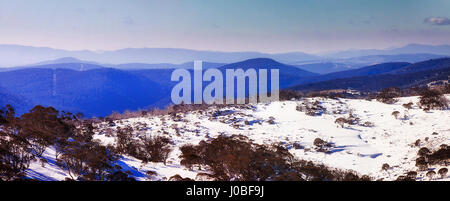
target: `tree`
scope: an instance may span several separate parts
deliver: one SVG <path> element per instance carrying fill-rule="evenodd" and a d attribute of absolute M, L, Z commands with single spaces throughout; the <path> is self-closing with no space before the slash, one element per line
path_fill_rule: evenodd
<path fill-rule="evenodd" d="M 128 127 L 122 128 L 118 127 L 117 130 L 116 134 L 117 148 L 118 152 L 123 154 L 126 153 L 130 153 L 136 151 L 132 149 L 134 149 L 134 147 L 132 144 L 132 136 L 133 128 L 130 126 L 126 126 Z"/>
<path fill-rule="evenodd" d="M 170 147 L 170 143 L 171 143 L 170 139 L 165 137 L 159 136 L 155 136 L 157 137 L 145 137 L 141 138 L 143 144 L 140 146 L 140 150 L 139 154 L 140 158 L 144 163 L 149 162 L 163 162 L 165 165 L 167 159 L 169 155 L 172 150 Z"/>
<path fill-rule="evenodd" d="M 7 104 L 6 108 L 0 109 L 0 180 L 14 180 L 22 178 L 25 176 L 25 171 L 28 167 L 32 159 L 34 159 L 34 155 L 29 152 L 31 146 L 29 142 L 18 134 L 20 130 L 17 124 L 18 119 L 15 116 L 14 108 Z"/>
<path fill-rule="evenodd" d="M 33 108 L 30 112 L 22 115 L 19 119 L 18 127 L 20 127 L 20 131 L 19 135 L 27 140 L 31 144 L 33 149 L 33 153 L 38 157 L 40 157 L 48 146 L 65 141 L 70 137 L 73 130 L 73 128 L 59 117 L 59 112 L 55 109 L 51 107 L 43 107 L 39 105 Z"/>

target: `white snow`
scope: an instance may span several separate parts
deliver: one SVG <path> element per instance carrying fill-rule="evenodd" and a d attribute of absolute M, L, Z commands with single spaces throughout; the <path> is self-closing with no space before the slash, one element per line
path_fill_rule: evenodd
<path fill-rule="evenodd" d="M 396 103 L 391 105 L 378 102 L 358 99 L 335 99 L 311 98 L 310 102 L 317 100 L 327 109 L 326 113 L 320 116 L 309 116 L 302 112 L 296 110 L 296 106 L 304 100 L 274 102 L 267 104 L 259 104 L 245 108 L 227 107 L 219 111 L 231 110 L 216 119 L 210 117 L 217 109 L 212 108 L 205 111 L 188 112 L 184 117 L 182 122 L 175 122 L 168 116 L 146 117 L 126 119 L 114 122 L 119 126 L 131 125 L 133 127 L 145 123 L 146 127 L 135 132 L 136 135 L 162 135 L 171 138 L 175 144 L 166 165 L 159 163 L 142 164 L 141 161 L 129 156 L 123 156 L 118 163 L 125 171 L 129 169 L 138 180 L 165 180 L 176 174 L 194 179 L 198 173 L 202 171 L 188 169 L 180 165 L 179 156 L 182 152 L 177 148 L 187 143 L 196 144 L 200 141 L 216 137 L 221 134 L 227 135 L 240 134 L 247 136 L 255 142 L 260 144 L 281 143 L 288 147 L 290 152 L 298 158 L 329 166 L 335 168 L 353 170 L 361 174 L 366 174 L 376 179 L 393 180 L 409 171 L 418 171 L 418 180 L 429 180 L 425 176 L 426 171 L 419 171 L 415 164 L 418 149 L 425 146 L 431 150 L 437 150 L 441 144 L 450 144 L 450 110 L 433 110 L 427 113 L 417 107 L 418 97 L 406 97 L 401 99 Z M 51 162 L 54 157 L 54 152 L 50 148 L 43 154 L 49 162 L 42 168 L 40 162 L 34 162 L 27 172 L 29 177 L 44 180 L 60 180 L 66 178 L 68 174 Z M 347 117 L 350 110 L 362 122 L 372 122 L 374 127 L 365 127 L 361 125 L 347 125 L 343 128 L 334 122 L 338 117 Z M 313 142 L 317 137 L 334 144 L 330 154 L 316 151 Z M 115 143 L 115 138 L 98 133 L 94 136 L 105 144 Z M 401 105 L 412 101 L 414 105 L 410 111 Z M 382 171 L 381 167 L 385 162 L 392 167 L 387 171 Z M 303 145 L 304 149 L 296 149 L 291 146 L 294 142 Z M 147 178 L 146 172 L 150 170 L 158 174 Z M 400 111 L 398 120 L 392 114 L 393 111 Z M 418 138 L 422 142 L 419 147 L 413 145 Z M 346 113 L 340 114 L 334 114 L 339 108 Z M 437 170 L 443 166 L 436 165 L 429 168 Z M 276 124 L 267 123 L 272 116 Z M 179 129 L 178 135 L 173 127 L 175 123 Z M 108 127 L 107 123 L 101 123 L 98 127 Z M 441 179 L 436 176 L 435 180 L 450 180 L 449 177 Z M 251 125 L 245 124 L 246 119 Z"/>

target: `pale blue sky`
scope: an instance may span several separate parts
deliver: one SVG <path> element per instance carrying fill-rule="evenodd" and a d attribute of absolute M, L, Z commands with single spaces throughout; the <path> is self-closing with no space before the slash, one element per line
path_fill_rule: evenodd
<path fill-rule="evenodd" d="M 87 49 L 92 50 L 108 50 L 132 47 L 167 47 L 206 50 L 278 52 L 300 51 L 313 53 L 350 48 L 382 48 L 405 45 L 409 43 L 438 44 L 450 44 L 450 24 L 441 23 L 441 25 L 425 22 L 428 17 L 437 17 L 441 19 L 450 18 L 450 0 L 393 0 L 389 1 L 379 0 L 291 0 L 182 0 L 178 1 L 148 0 L 0 0 L 0 44 L 14 44 L 50 47 L 73 50 Z"/>

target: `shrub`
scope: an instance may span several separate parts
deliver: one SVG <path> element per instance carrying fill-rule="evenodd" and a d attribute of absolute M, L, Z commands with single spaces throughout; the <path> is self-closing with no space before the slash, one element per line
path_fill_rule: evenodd
<path fill-rule="evenodd" d="M 343 129 L 345 125 L 346 122 L 347 124 L 347 119 L 343 117 L 340 117 L 336 119 L 335 122 L 335 123 L 339 125 L 340 125 Z"/>
<path fill-rule="evenodd" d="M 437 164 L 441 163 L 445 165 L 450 161 L 450 149 L 449 149 L 446 147 L 442 148 L 441 148 L 434 152 L 428 155 L 428 162 L 431 164 Z"/>
<path fill-rule="evenodd" d="M 403 106 L 403 107 L 409 110 L 410 109 L 412 109 L 413 104 L 414 103 L 410 102 L 406 104 L 401 105 Z"/>
<path fill-rule="evenodd" d="M 410 179 L 415 180 L 417 176 L 417 172 L 413 171 L 411 171 L 407 173 L 407 177 Z"/>
<path fill-rule="evenodd" d="M 399 118 L 397 117 L 401 114 L 400 113 L 399 111 L 395 111 L 391 113 L 393 114 L 392 115 L 397 119 Z"/>
<path fill-rule="evenodd" d="M 421 156 L 425 156 L 429 154 L 430 153 L 432 152 L 428 149 L 429 148 L 424 147 L 420 149 L 419 148 L 418 155 Z"/>
<path fill-rule="evenodd" d="M 362 126 L 367 127 L 374 127 L 375 126 L 373 122 L 367 121 L 363 123 Z"/>
<path fill-rule="evenodd" d="M 392 104 L 398 101 L 396 98 L 401 96 L 402 93 L 400 89 L 395 87 L 391 87 L 393 88 L 388 88 L 382 89 L 379 93 L 376 98 L 378 102 L 379 101 L 388 104 Z"/>
<path fill-rule="evenodd" d="M 330 147 L 332 146 L 331 143 L 329 143 L 319 138 L 316 138 L 313 143 L 317 148 L 317 151 L 322 152 L 328 152 Z"/>
<path fill-rule="evenodd" d="M 280 90 L 279 95 L 280 100 L 287 100 L 298 99 L 302 97 L 304 95 L 300 92 L 289 90 Z"/>
<path fill-rule="evenodd" d="M 293 155 L 286 149 L 276 144 L 270 145 L 260 145 L 252 143 L 248 138 L 240 135 L 234 135 L 230 137 L 224 136 L 220 136 L 208 142 L 202 141 L 196 146 L 190 145 L 186 145 L 180 148 L 182 152 L 180 157 L 183 165 L 190 167 L 195 164 L 208 166 L 212 173 L 210 176 L 217 180 L 239 180 L 246 181 L 283 180 L 345 180 L 346 172 L 331 170 L 322 165 L 316 165 L 310 162 L 295 159 Z"/>
<path fill-rule="evenodd" d="M 171 140 L 168 138 L 160 136 L 155 136 L 157 137 L 145 137 L 141 138 L 142 144 L 139 148 L 138 153 L 135 157 L 141 160 L 145 163 L 150 162 L 163 162 L 165 165 L 167 159 L 169 155 L 172 150 L 170 146 Z"/>
<path fill-rule="evenodd" d="M 445 178 L 448 172 L 448 169 L 446 168 L 442 168 L 438 170 L 438 172 L 441 176 L 441 178 Z"/>
<path fill-rule="evenodd" d="M 77 176 L 80 176 L 79 179 L 86 180 L 106 180 L 109 172 L 114 170 L 114 164 L 118 159 L 118 157 L 114 151 L 109 147 L 102 146 L 98 142 L 94 141 L 87 142 L 73 141 L 66 147 L 61 157 L 57 161 L 57 165 L 67 170 L 72 179 Z"/>
<path fill-rule="evenodd" d="M 273 125 L 274 123 L 275 125 L 275 118 L 271 116 L 270 115 L 268 122 L 268 123 Z"/>
<path fill-rule="evenodd" d="M 414 144 L 414 146 L 419 147 L 421 143 L 421 140 L 419 139 L 417 139 Z"/>
<path fill-rule="evenodd" d="M 425 157 L 422 156 L 416 159 L 416 163 L 415 165 L 421 170 L 426 170 L 428 166 L 428 164 L 425 158 Z"/>
<path fill-rule="evenodd" d="M 134 154 L 136 147 L 133 145 L 136 143 L 133 143 L 133 128 L 130 126 L 123 127 L 125 128 L 118 127 L 116 133 L 116 141 L 117 151 L 122 154 L 128 153 L 132 155 L 134 155 L 133 152 Z"/>
<path fill-rule="evenodd" d="M 330 146 L 331 145 L 327 142 L 319 138 L 316 138 L 313 143 L 315 146 L 320 147 L 326 146 Z"/>
<path fill-rule="evenodd" d="M 312 103 L 310 102 L 306 99 L 306 100 L 301 103 L 303 104 L 297 105 L 296 110 L 298 111 L 305 112 L 306 115 L 313 116 L 320 116 L 324 113 L 326 112 L 326 108 L 320 105 L 322 104 L 318 101 L 316 101 Z"/>
<path fill-rule="evenodd" d="M 347 118 L 341 117 L 337 118 L 335 121 L 335 123 L 339 125 L 343 128 L 344 128 L 345 124 L 354 125 L 356 125 L 360 123 L 360 118 L 359 118 L 355 116 L 350 112 L 348 117 Z"/>
<path fill-rule="evenodd" d="M 188 178 L 184 178 L 182 177 L 178 174 L 174 175 L 169 178 L 169 181 L 192 181 L 192 179 Z"/>
<path fill-rule="evenodd" d="M 199 157 L 199 151 L 196 146 L 189 144 L 188 144 L 180 147 L 180 151 L 183 153 L 179 157 L 183 159 L 180 162 L 180 164 L 190 168 L 192 167 L 192 164 L 199 164 L 198 167 L 199 170 L 201 170 L 202 159 L 200 155 Z"/>
<path fill-rule="evenodd" d="M 420 99 L 418 104 L 420 108 L 421 108 L 427 111 L 433 109 L 444 109 L 448 108 L 448 101 L 439 91 L 435 90 L 431 90 L 427 88 L 420 93 Z"/>
<path fill-rule="evenodd" d="M 426 173 L 426 175 L 431 181 L 433 179 L 436 174 L 436 172 L 434 171 L 430 171 Z"/>

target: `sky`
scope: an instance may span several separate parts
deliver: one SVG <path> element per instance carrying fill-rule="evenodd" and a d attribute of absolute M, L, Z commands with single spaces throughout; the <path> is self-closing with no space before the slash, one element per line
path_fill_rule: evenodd
<path fill-rule="evenodd" d="M 0 0 L 0 44 L 13 44 L 54 48 L 70 50 L 112 50 L 126 48 L 156 47 L 224 51 L 255 51 L 271 53 L 292 52 L 322 53 L 331 51 L 351 49 L 378 49 L 403 46 L 410 43 L 429 44 L 433 45 L 450 44 L 450 0 L 444 0 L 315 0 L 143 0 Z"/>

